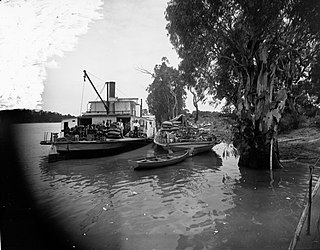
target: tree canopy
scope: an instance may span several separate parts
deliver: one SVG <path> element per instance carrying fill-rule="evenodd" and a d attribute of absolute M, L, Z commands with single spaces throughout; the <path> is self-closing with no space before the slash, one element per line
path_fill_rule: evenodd
<path fill-rule="evenodd" d="M 229 0 L 223 1 L 215 0 L 207 1 L 193 0 L 189 1 L 177 0 L 171 0 L 167 8 L 166 17 L 169 22 L 167 26 L 171 41 L 182 60 L 181 66 L 185 74 L 190 77 L 201 72 L 207 72 L 203 76 L 211 81 L 211 86 L 214 90 L 215 97 L 219 99 L 227 98 L 228 103 L 236 105 L 238 98 L 238 87 L 243 80 L 243 72 L 250 66 L 254 71 L 259 65 L 259 53 L 264 45 L 268 53 L 268 67 L 272 67 L 272 62 L 277 64 L 277 78 L 278 82 L 293 86 L 310 76 L 311 65 L 315 62 L 316 53 L 319 49 L 319 30 L 320 14 L 319 1 L 315 0 L 304 1 L 300 0 L 293 1 L 285 0 L 258 1 L 248 0 Z"/>
<path fill-rule="evenodd" d="M 147 102 L 150 112 L 155 115 L 157 122 L 161 123 L 163 121 L 173 118 L 178 115 L 182 111 L 185 106 L 186 93 L 184 89 L 184 85 L 181 79 L 179 71 L 177 69 L 167 66 L 168 62 L 166 58 L 163 58 L 161 65 L 156 65 L 154 69 L 154 73 L 151 73 L 153 80 L 147 89 L 148 93 Z"/>
<path fill-rule="evenodd" d="M 311 82 L 316 73 L 317 58 L 319 54 L 320 36 L 319 24 L 320 20 L 320 1 L 315 0 L 184 0 L 170 0 L 165 14 L 168 21 L 167 29 L 172 43 L 182 59 L 181 65 L 185 75 L 191 77 L 199 72 L 207 72 L 201 75 L 207 78 L 215 97 L 221 100 L 225 97 L 227 105 L 233 105 L 236 110 L 239 122 L 238 133 L 240 142 L 240 153 L 248 159 L 258 152 L 268 155 L 267 149 L 276 136 L 277 126 L 281 118 L 285 103 L 293 103 L 297 94 L 301 94 L 300 88 L 304 88 L 308 98 L 315 89 L 315 82 Z M 308 83 L 313 87 L 307 88 Z"/>

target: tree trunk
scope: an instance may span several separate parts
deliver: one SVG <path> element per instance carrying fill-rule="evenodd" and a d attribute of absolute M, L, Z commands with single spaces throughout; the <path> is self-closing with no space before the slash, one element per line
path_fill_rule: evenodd
<path fill-rule="evenodd" d="M 178 103 L 177 96 L 174 91 L 170 89 L 170 93 L 172 94 L 174 102 L 173 105 L 172 109 L 172 113 L 173 117 L 172 118 L 176 117 L 178 115 L 177 108 Z"/>
<path fill-rule="evenodd" d="M 192 91 L 192 89 L 190 89 L 191 94 L 192 92 L 193 98 L 193 104 L 196 109 L 196 115 L 194 121 L 196 123 L 197 123 L 199 114 L 199 110 L 198 105 L 199 100 L 198 100 L 196 92 Z"/>
<path fill-rule="evenodd" d="M 238 131 L 235 135 L 235 146 L 239 149 L 240 157 L 238 165 L 241 167 L 245 167 L 263 169 L 269 169 L 272 162 L 272 168 L 280 168 L 277 140 L 277 128 L 281 118 L 287 97 L 286 89 L 280 89 L 275 96 L 273 94 L 276 65 L 267 66 L 268 50 L 266 44 L 260 44 L 259 52 L 256 56 L 257 65 L 252 64 L 248 66 L 246 71 L 243 77 L 244 83 L 239 90 L 238 97 L 238 102 L 237 113 L 239 121 Z M 272 161 L 270 161 L 270 151 L 272 148 Z M 273 142 L 273 147 L 269 147 L 271 142 Z M 249 61 L 253 62 L 252 57 Z"/>
<path fill-rule="evenodd" d="M 294 127 L 297 128 L 299 123 L 299 114 L 295 106 L 295 101 L 293 97 L 288 97 L 287 100 L 288 105 L 293 117 L 294 121 Z"/>
<path fill-rule="evenodd" d="M 270 145 L 272 136 L 271 132 L 264 134 L 256 130 L 252 129 L 248 123 L 244 132 L 236 137 L 234 144 L 238 148 L 240 152 L 240 156 L 238 164 L 239 167 L 246 167 L 256 169 L 270 169 Z M 272 155 L 272 168 L 276 169 L 281 167 L 280 162 L 277 138 L 273 140 Z"/>
<path fill-rule="evenodd" d="M 195 105 L 196 111 L 196 115 L 194 121 L 196 124 L 198 120 L 199 112 L 198 105 Z"/>

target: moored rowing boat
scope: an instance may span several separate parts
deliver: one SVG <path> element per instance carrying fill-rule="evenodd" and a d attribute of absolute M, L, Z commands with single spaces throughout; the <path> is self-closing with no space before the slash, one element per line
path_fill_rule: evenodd
<path fill-rule="evenodd" d="M 168 146 L 171 150 L 175 152 L 180 151 L 188 150 L 190 152 L 190 156 L 194 156 L 198 154 L 206 152 L 210 152 L 215 144 L 214 142 L 190 142 L 188 143 L 180 143 L 182 144 L 174 143 L 168 145 L 170 146 Z"/>
<path fill-rule="evenodd" d="M 182 151 L 184 152 L 169 153 L 169 154 L 150 156 L 152 157 L 147 157 L 130 161 L 133 165 L 134 166 L 134 170 L 143 170 L 152 169 L 156 168 L 169 166 L 183 161 L 184 160 L 189 156 L 189 152 L 187 151 Z"/>

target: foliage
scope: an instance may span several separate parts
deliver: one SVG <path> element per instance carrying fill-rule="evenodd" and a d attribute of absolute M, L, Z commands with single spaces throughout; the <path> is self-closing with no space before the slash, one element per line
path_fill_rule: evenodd
<path fill-rule="evenodd" d="M 301 0 L 210 0 L 206 1 L 194 0 L 187 1 L 181 0 L 171 0 L 168 5 L 166 15 L 169 22 L 167 26 L 170 35 L 170 39 L 182 60 L 182 65 L 187 65 L 188 75 L 193 75 L 203 71 L 207 72 L 204 76 L 210 81 L 211 91 L 219 99 L 225 98 L 227 104 L 235 107 L 238 118 L 238 138 L 240 153 L 246 160 L 240 162 L 245 164 L 261 153 L 265 162 L 268 162 L 270 144 L 276 136 L 277 130 L 286 102 L 290 103 L 293 108 L 296 95 L 301 93 L 301 87 L 306 88 L 307 84 L 311 82 L 311 72 L 316 64 L 315 55 L 319 54 L 320 36 L 320 31 L 317 27 L 320 22 L 320 2 L 316 0 L 305 1 Z M 251 161 L 251 165 L 257 162 Z M 275 144 L 273 149 L 277 149 Z"/>
<path fill-rule="evenodd" d="M 193 97 L 193 104 L 196 109 L 195 123 L 196 122 L 197 122 L 199 115 L 199 103 L 206 103 L 207 99 L 207 95 L 211 95 L 212 94 L 210 86 L 210 74 L 207 73 L 210 72 L 206 69 L 197 68 L 197 69 L 193 71 L 188 68 L 193 66 L 189 65 L 188 66 L 188 61 L 184 61 L 180 64 L 179 68 L 181 72 L 181 76 L 184 81 L 187 88 L 191 93 Z"/>
<path fill-rule="evenodd" d="M 279 133 L 283 132 L 287 132 L 293 130 L 293 129 L 297 129 L 299 125 L 299 121 L 297 121 L 293 114 L 288 112 L 286 112 L 282 117 L 278 127 L 278 131 Z"/>
<path fill-rule="evenodd" d="M 320 115 L 315 115 L 314 117 L 310 119 L 310 125 L 313 126 L 320 128 Z"/>
<path fill-rule="evenodd" d="M 315 65 L 312 67 L 310 75 L 311 79 L 311 88 L 307 93 L 310 98 L 308 99 L 311 100 L 311 104 L 315 104 L 315 105 L 319 106 L 320 102 L 320 52 L 318 52 Z"/>
<path fill-rule="evenodd" d="M 160 123 L 163 121 L 168 120 L 180 114 L 185 106 L 185 102 L 186 94 L 183 83 L 181 80 L 180 75 L 178 70 L 172 67 L 167 66 L 168 61 L 164 57 L 161 65 L 156 65 L 154 69 L 153 78 L 153 82 L 149 85 L 147 89 L 148 93 L 147 102 L 149 109 L 150 113 L 154 114 L 158 123 Z"/>

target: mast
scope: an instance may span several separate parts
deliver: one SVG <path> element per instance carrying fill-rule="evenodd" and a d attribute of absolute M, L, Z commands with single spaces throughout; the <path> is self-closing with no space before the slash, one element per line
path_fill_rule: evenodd
<path fill-rule="evenodd" d="M 107 105 L 109 108 L 109 82 L 106 82 L 107 86 Z"/>
<path fill-rule="evenodd" d="M 143 112 L 142 105 L 142 100 L 141 98 L 140 111 L 140 117 L 142 117 L 142 110 Z"/>
<path fill-rule="evenodd" d="M 107 112 L 108 115 L 109 112 L 109 108 L 108 106 L 102 98 L 96 89 L 94 85 L 86 72 L 86 70 L 83 70 L 84 74 L 84 81 L 87 77 L 89 81 L 96 93 L 102 102 Z"/>

